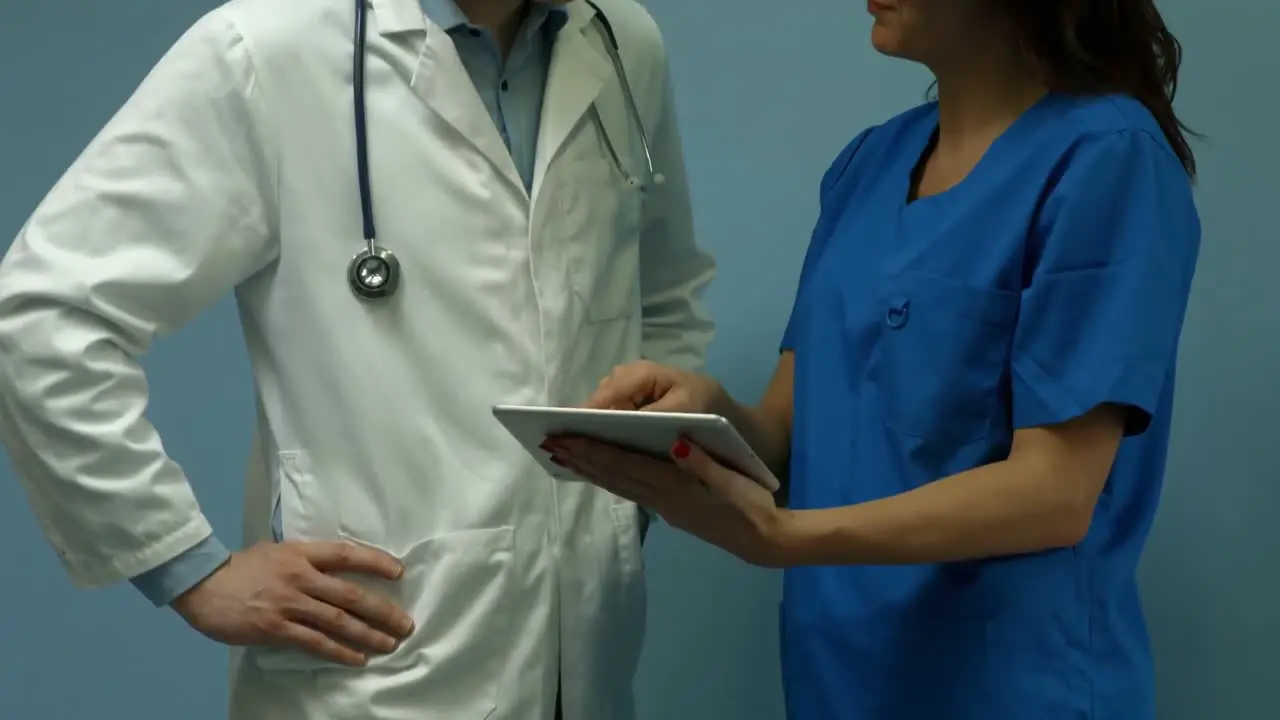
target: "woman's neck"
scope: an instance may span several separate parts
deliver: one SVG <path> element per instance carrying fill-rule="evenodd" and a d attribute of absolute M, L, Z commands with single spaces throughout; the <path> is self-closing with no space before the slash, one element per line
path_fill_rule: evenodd
<path fill-rule="evenodd" d="M 954 62 L 933 64 L 932 68 L 937 79 L 939 123 L 938 150 L 967 147 L 975 143 L 990 143 L 1047 93 L 1046 86 L 1023 58 L 1012 51 L 1002 52 L 997 44 L 985 51 L 972 49 L 982 44 L 975 44 Z"/>

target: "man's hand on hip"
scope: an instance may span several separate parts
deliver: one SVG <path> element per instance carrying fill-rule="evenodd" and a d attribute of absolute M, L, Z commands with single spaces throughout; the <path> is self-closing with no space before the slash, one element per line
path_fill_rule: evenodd
<path fill-rule="evenodd" d="M 335 577 L 333 573 L 360 573 L 397 581 L 403 573 L 403 566 L 393 555 L 349 542 L 264 542 L 232 555 L 228 563 L 172 603 L 172 607 L 193 627 L 210 638 L 230 645 L 296 647 L 333 662 L 354 666 L 365 665 L 369 652 L 384 653 L 393 651 L 413 630 L 413 620 L 393 603 L 351 582 Z"/>

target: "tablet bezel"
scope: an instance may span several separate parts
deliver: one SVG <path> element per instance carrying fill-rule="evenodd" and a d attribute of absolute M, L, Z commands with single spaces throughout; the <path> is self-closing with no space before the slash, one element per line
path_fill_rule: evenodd
<path fill-rule="evenodd" d="M 558 479 L 579 481 L 578 477 L 553 463 L 549 454 L 539 446 L 549 437 L 563 435 L 589 437 L 661 459 L 668 459 L 671 447 L 682 437 L 699 446 L 719 461 L 774 493 L 779 491 L 781 484 L 732 424 L 721 415 L 705 414 L 612 410 L 498 404 L 492 407 L 493 415 L 547 472 Z"/>

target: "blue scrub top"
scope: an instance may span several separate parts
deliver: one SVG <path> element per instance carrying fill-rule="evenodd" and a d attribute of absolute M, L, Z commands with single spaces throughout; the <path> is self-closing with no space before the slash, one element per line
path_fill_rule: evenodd
<path fill-rule="evenodd" d="M 911 175 L 938 128 L 935 104 L 921 106 L 857 136 L 836 159 L 821 184 L 821 210 L 782 347 L 795 352 L 795 410 L 790 497 L 797 510 L 850 505 L 901 493 L 1008 455 L 1014 430 L 1068 421 L 1105 402 L 1131 407 L 1128 430 L 1085 542 L 1071 549 L 982 561 L 893 567 L 805 567 L 786 571 L 781 626 L 788 717 L 792 720 L 1139 720 L 1154 718 L 1152 660 L 1134 574 L 1159 498 L 1166 457 L 1177 347 L 1201 237 L 1189 179 L 1148 110 L 1131 98 L 1048 96 L 1028 111 L 996 141 L 965 181 L 944 193 L 908 203 Z"/>

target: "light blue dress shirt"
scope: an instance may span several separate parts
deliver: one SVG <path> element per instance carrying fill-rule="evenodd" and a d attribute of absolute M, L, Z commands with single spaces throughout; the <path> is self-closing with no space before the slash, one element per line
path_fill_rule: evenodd
<path fill-rule="evenodd" d="M 450 35 L 479 95 L 507 146 L 527 191 L 532 185 L 544 93 L 555 37 L 568 18 L 563 8 L 533 2 L 527 3 L 526 17 L 504 63 L 498 41 L 486 29 L 471 25 L 453 0 L 421 0 L 427 17 Z M 168 563 L 133 578 L 133 585 L 157 606 L 165 606 L 214 572 L 228 560 L 231 552 L 214 535 Z M 273 532 L 278 540 L 282 536 L 278 506 L 273 514 Z"/>

